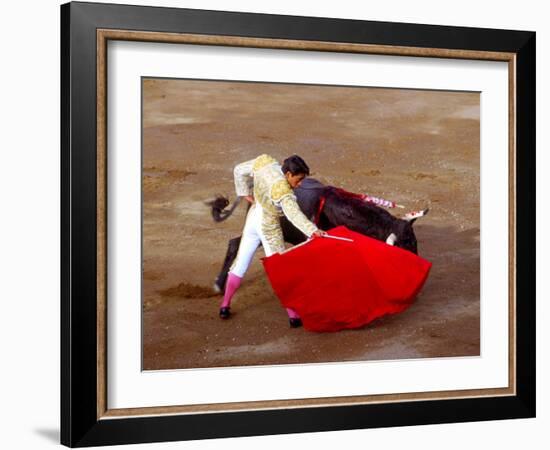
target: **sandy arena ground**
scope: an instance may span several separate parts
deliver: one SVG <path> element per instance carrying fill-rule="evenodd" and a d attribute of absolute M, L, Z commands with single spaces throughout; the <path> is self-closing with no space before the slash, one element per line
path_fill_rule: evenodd
<path fill-rule="evenodd" d="M 467 93 L 174 80 L 145 80 L 143 88 L 144 127 L 143 134 L 143 366 L 145 370 L 183 368 L 480 355 L 479 94 Z M 326 183 L 396 201 L 411 210 L 429 207 L 431 213 L 414 224 L 421 255 L 433 263 L 432 273 L 413 306 L 401 314 L 382 318 L 362 329 L 320 334 L 289 328 L 286 313 L 272 291 L 259 260 L 264 251 L 260 248 L 234 300 L 231 320 L 223 321 L 218 318 L 219 297 L 210 289 L 223 261 L 228 239 L 239 235 L 244 224 L 245 204 L 240 205 L 231 218 L 220 224 L 214 223 L 204 202 L 221 193 L 235 199 L 232 172 L 235 164 L 267 152 L 280 160 L 297 152 L 309 163 L 313 176 Z M 398 216 L 404 210 L 391 210 Z"/>

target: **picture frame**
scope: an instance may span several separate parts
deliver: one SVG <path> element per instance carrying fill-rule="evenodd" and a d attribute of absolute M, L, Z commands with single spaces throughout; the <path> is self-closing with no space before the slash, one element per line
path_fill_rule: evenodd
<path fill-rule="evenodd" d="M 355 429 L 364 428 L 535 417 L 535 390 L 535 47 L 536 35 L 532 32 L 318 18 L 73 2 L 61 6 L 61 377 L 61 443 L 71 447 Z M 300 399 L 257 405 L 209 405 L 205 407 L 179 406 L 131 410 L 111 410 L 107 403 L 107 340 L 106 275 L 107 271 L 106 182 L 108 168 L 106 162 L 108 124 L 106 115 L 107 43 L 111 40 L 192 44 L 241 48 L 261 48 L 329 52 L 505 61 L 509 70 L 509 224 L 510 280 L 509 287 L 509 388 L 450 392 L 429 392 L 421 396 L 402 394 L 364 398 L 325 398 L 320 401 Z"/>

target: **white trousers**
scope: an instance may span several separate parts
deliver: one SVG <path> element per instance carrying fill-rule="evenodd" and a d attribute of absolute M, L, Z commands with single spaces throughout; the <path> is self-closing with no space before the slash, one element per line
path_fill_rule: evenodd
<path fill-rule="evenodd" d="M 285 248 L 274 248 L 269 243 L 262 231 L 262 221 L 263 209 L 259 203 L 255 201 L 248 212 L 237 256 L 229 271 L 235 275 L 242 278 L 246 272 L 258 247 L 261 243 L 267 257 Z"/>

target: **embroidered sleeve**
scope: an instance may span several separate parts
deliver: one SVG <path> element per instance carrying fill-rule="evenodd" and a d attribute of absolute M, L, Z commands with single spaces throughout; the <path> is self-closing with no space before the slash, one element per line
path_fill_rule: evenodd
<path fill-rule="evenodd" d="M 274 158 L 269 155 L 265 154 L 262 154 L 255 159 L 253 165 L 253 170 L 255 171 L 259 170 L 269 164 L 272 164 L 277 162 Z"/>
<path fill-rule="evenodd" d="M 253 179 L 252 175 L 253 171 L 253 166 L 255 159 L 238 164 L 234 169 L 234 178 L 235 188 L 237 196 L 246 196 L 253 195 Z"/>
<path fill-rule="evenodd" d="M 280 204 L 285 215 L 292 224 L 308 237 L 310 237 L 314 232 L 318 230 L 317 226 L 310 221 L 303 213 L 300 209 L 295 196 L 292 194 L 286 195 L 281 199 Z"/>
<path fill-rule="evenodd" d="M 292 189 L 288 183 L 285 179 L 280 179 L 282 180 L 277 181 L 272 185 L 270 194 L 272 200 L 276 203 L 280 202 L 283 197 L 289 195 L 293 195 Z"/>

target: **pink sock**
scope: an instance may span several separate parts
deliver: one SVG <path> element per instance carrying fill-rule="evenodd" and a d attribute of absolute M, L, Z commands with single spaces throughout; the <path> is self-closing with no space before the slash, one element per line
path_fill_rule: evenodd
<path fill-rule="evenodd" d="M 289 318 L 294 319 L 299 318 L 298 312 L 297 314 L 293 309 L 287 308 L 286 308 L 287 313 Z"/>
<path fill-rule="evenodd" d="M 224 298 L 220 306 L 220 308 L 226 307 L 230 307 L 232 297 L 241 284 L 242 278 L 230 272 L 228 276 L 225 289 Z"/>

